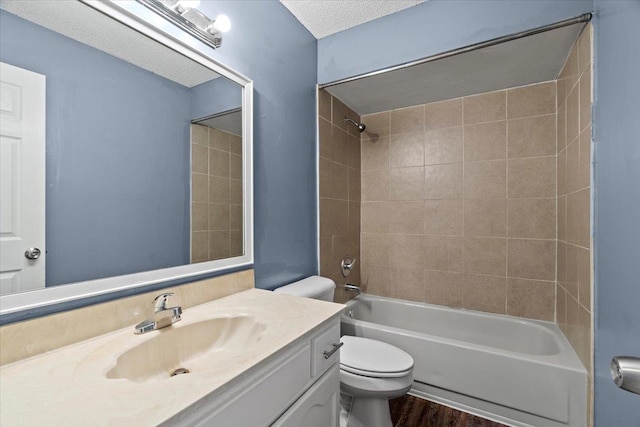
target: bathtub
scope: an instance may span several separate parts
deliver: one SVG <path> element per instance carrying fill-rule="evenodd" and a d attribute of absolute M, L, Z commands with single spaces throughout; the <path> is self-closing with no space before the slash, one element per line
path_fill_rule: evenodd
<path fill-rule="evenodd" d="M 551 323 L 444 307 L 361 294 L 350 302 L 341 319 L 342 334 L 366 337 L 390 343 L 408 352 L 414 359 L 414 382 L 411 393 L 492 420 L 513 426 L 558 427 L 563 426 L 586 427 L 587 373 L 574 351 L 557 326 Z"/>

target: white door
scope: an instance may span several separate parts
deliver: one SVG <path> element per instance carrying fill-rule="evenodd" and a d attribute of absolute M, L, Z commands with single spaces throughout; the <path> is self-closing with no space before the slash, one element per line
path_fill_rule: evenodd
<path fill-rule="evenodd" d="M 0 62 L 0 295 L 43 288 L 45 284 L 45 76 Z M 25 253 L 32 248 L 31 253 Z"/>

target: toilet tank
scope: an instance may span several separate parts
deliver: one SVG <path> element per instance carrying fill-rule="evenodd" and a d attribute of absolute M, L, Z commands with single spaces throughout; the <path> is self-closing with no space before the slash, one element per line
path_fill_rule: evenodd
<path fill-rule="evenodd" d="M 334 281 L 328 278 L 317 276 L 312 276 L 302 280 L 280 287 L 274 290 L 274 292 L 316 299 L 333 302 L 334 297 L 335 285 Z"/>

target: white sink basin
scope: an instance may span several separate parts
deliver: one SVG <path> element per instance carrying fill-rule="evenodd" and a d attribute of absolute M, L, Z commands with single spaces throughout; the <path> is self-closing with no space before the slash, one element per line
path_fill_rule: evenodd
<path fill-rule="evenodd" d="M 248 315 L 231 316 L 214 318 L 188 324 L 177 323 L 172 326 L 148 333 L 148 338 L 143 335 L 136 336 L 142 338 L 143 342 L 127 350 L 117 357 L 115 364 L 105 373 L 108 379 L 124 379 L 140 383 L 168 380 L 173 372 L 181 368 L 189 371 L 189 375 L 197 374 L 205 369 L 209 372 L 217 370 L 224 371 L 226 365 L 236 357 L 240 357 L 255 344 L 260 341 L 260 336 L 267 326 Z"/>

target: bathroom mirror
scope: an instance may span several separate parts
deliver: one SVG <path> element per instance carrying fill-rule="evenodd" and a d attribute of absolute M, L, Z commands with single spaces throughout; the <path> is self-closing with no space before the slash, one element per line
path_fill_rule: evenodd
<path fill-rule="evenodd" d="M 211 59 L 209 48 L 136 2 L 77 0 L 51 2 L 0 0 L 0 61 L 2 65 L 2 187 L 1 315 L 167 282 L 253 264 L 252 182 L 252 80 Z M 30 168 L 30 175 L 19 173 Z"/>

